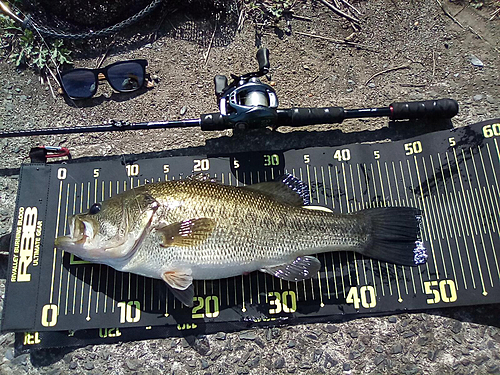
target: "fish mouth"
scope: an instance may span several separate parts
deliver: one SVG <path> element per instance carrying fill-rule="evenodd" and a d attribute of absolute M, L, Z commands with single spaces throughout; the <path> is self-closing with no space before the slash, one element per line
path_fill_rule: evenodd
<path fill-rule="evenodd" d="M 69 245 L 81 245 L 85 244 L 88 240 L 93 240 L 95 236 L 95 232 L 92 223 L 78 218 L 77 216 L 71 216 L 69 226 L 70 234 L 66 236 L 61 236 L 56 238 L 55 243 L 55 247 L 63 247 Z"/>

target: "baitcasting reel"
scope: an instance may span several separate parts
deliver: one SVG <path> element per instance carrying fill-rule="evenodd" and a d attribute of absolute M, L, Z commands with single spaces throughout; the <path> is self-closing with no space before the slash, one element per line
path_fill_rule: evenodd
<path fill-rule="evenodd" d="M 261 82 L 258 77 L 263 76 L 269 72 L 270 65 L 268 49 L 259 49 L 256 55 L 257 60 L 259 64 L 259 70 L 239 76 L 232 74 L 231 77 L 233 81 L 230 85 L 226 76 L 222 75 L 217 75 L 214 80 L 215 86 L 215 92 L 219 104 L 220 114 L 226 117 L 226 121 L 233 124 L 232 128 L 241 129 L 256 128 L 268 126 L 272 126 L 276 123 L 277 117 L 278 99 L 275 90 L 270 86 Z"/>

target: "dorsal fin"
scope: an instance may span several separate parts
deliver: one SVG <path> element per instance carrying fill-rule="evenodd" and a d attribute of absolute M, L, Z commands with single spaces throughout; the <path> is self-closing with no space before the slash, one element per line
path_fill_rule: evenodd
<path fill-rule="evenodd" d="M 243 187 L 245 189 L 256 191 L 269 196 L 279 202 L 299 207 L 310 204 L 310 198 L 308 186 L 304 182 L 290 174 L 286 174 L 281 176 L 274 181 L 259 183 Z"/>

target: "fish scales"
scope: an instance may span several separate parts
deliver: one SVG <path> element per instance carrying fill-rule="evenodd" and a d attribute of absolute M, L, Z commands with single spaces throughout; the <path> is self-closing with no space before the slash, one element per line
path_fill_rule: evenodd
<path fill-rule="evenodd" d="M 210 279 L 233 276 L 267 266 L 279 265 L 294 259 L 299 255 L 305 255 L 328 250 L 345 250 L 362 245 L 368 238 L 366 226 L 358 215 L 341 215 L 319 211 L 313 211 L 280 203 L 266 196 L 247 189 L 204 182 L 186 180 L 181 183 L 177 182 L 165 182 L 160 184 L 144 186 L 144 191 L 156 199 L 160 205 L 153 220 L 167 222 L 177 222 L 192 218 L 209 217 L 215 219 L 216 224 L 212 233 L 201 245 L 193 246 L 164 248 L 159 246 L 160 238 L 152 232 L 123 270 L 129 271 L 138 270 L 146 265 L 173 263 L 187 265 L 193 268 L 193 278 Z"/>

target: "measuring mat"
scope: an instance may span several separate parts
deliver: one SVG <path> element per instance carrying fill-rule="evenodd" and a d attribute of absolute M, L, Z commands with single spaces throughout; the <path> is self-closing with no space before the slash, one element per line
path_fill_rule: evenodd
<path fill-rule="evenodd" d="M 107 342 L 111 339 L 162 337 L 173 330 L 195 329 L 210 332 L 232 326 L 242 328 L 254 325 L 315 321 L 451 306 L 500 303 L 500 253 L 500 120 L 492 120 L 471 126 L 433 133 L 398 142 L 350 145 L 339 147 L 317 147 L 281 152 L 257 152 L 227 155 L 143 159 L 127 162 L 125 158 L 100 161 L 22 165 L 12 238 L 10 261 L 2 330 L 26 332 L 22 338 L 24 347 L 43 346 L 43 337 L 63 345 L 89 343 L 81 333 L 93 332 L 92 342 Z M 351 252 L 326 253 L 317 255 L 323 266 L 315 278 L 296 283 L 288 282 L 260 272 L 221 280 L 195 281 L 194 308 L 185 307 L 171 295 L 163 281 L 117 271 L 104 265 L 91 264 L 54 248 L 54 238 L 68 233 L 68 219 L 70 215 L 88 210 L 93 203 L 146 183 L 184 178 L 194 173 L 207 173 L 226 185 L 241 186 L 270 180 L 289 172 L 309 185 L 313 205 L 329 206 L 334 212 L 349 213 L 366 208 L 390 206 L 410 206 L 419 208 L 423 213 L 422 236 L 429 255 L 427 264 L 417 267 L 404 267 L 366 258 Z"/>

